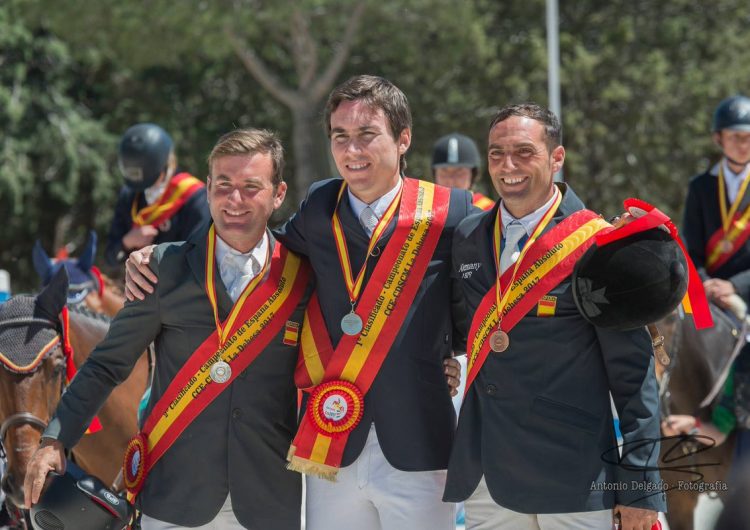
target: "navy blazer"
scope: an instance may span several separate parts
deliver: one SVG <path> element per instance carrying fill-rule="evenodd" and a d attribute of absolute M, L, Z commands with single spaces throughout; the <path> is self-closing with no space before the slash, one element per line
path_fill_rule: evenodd
<path fill-rule="evenodd" d="M 408 471 L 446 469 L 455 426 L 455 415 L 442 366 L 443 359 L 450 357 L 453 350 L 464 352 L 466 331 L 465 314 L 458 288 L 451 277 L 451 245 L 454 228 L 472 209 L 471 193 L 453 189 L 451 193 L 447 221 L 423 279 L 402 326 L 365 399 L 364 415 L 361 422 L 350 435 L 341 465 L 347 466 L 354 462 L 363 449 L 370 426 L 374 422 L 381 448 L 389 463 L 398 469 Z M 320 305 L 332 343 L 335 347 L 342 337 L 340 320 L 351 308 L 333 236 L 331 221 L 342 179 L 330 179 L 313 184 L 298 211 L 275 235 L 291 250 L 308 257 L 315 274 Z M 354 275 L 360 270 L 365 258 L 369 238 L 354 214 L 347 197 L 343 197 L 338 208 Z M 363 291 L 367 285 L 379 257 L 368 259 Z M 384 233 L 378 246 L 382 249 L 392 234 L 396 224 L 395 218 Z"/>
<path fill-rule="evenodd" d="M 235 516 L 246 528 L 300 529 L 301 475 L 286 468 L 286 455 L 296 429 L 296 389 L 292 380 L 299 349 L 284 342 L 285 330 L 283 326 L 270 343 L 248 367 L 189 424 L 151 471 L 138 498 L 142 510 L 149 516 L 181 526 L 200 526 L 215 518 L 230 492 Z M 156 246 L 150 265 L 159 277 L 155 293 L 140 301 L 128 302 L 112 322 L 108 333 L 81 368 L 63 396 L 44 436 L 59 439 L 67 449 L 76 444 L 92 417 L 115 386 L 127 377 L 149 343 L 153 340 L 156 348 L 156 366 L 147 413 L 151 411 L 189 357 L 215 330 L 213 311 L 205 291 L 206 245 L 208 225 L 184 242 Z M 219 318 L 226 319 L 234 304 L 219 279 L 216 289 Z M 311 284 L 288 320 L 301 324 L 305 307 L 312 289 Z M 277 242 L 271 238 L 269 252 Z"/>
<path fill-rule="evenodd" d="M 703 278 L 713 277 L 728 280 L 733 284 L 737 292 L 746 302 L 750 302 L 750 239 L 745 243 L 732 257 L 710 276 L 705 269 L 706 247 L 709 239 L 721 226 L 721 215 L 718 200 L 718 177 L 717 172 L 714 168 L 692 178 L 689 184 L 681 234 L 686 245 L 691 258 Z M 739 210 L 741 211 L 750 206 L 750 192 L 746 192 L 740 204 Z"/>
<path fill-rule="evenodd" d="M 554 316 L 538 316 L 536 306 L 509 332 L 510 346 L 506 351 L 489 355 L 464 400 L 450 462 L 444 500 L 458 502 L 471 497 L 483 474 L 490 493 L 497 504 L 521 513 L 566 513 L 608 509 L 619 503 L 665 511 L 665 494 L 633 487 L 654 488 L 660 485 L 659 472 L 651 470 L 657 466 L 660 433 L 658 396 L 650 337 L 645 328 L 626 332 L 609 331 L 591 326 L 576 310 L 569 276 L 548 294 L 557 298 Z M 495 283 L 495 268 L 492 250 L 493 225 L 500 202 L 492 210 L 468 217 L 458 227 L 453 241 L 454 266 L 459 272 L 469 314 L 473 316 L 482 299 Z M 562 185 L 564 198 L 547 230 L 585 206 L 569 187 Z M 625 445 L 622 464 L 618 464 L 609 393 L 614 397 Z M 638 447 L 639 440 L 651 441 Z M 622 484 L 625 490 L 613 491 Z"/>

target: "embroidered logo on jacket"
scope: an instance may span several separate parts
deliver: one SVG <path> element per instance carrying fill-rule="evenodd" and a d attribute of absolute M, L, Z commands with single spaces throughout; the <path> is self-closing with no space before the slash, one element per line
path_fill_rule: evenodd
<path fill-rule="evenodd" d="M 461 264 L 458 271 L 462 279 L 466 279 L 470 278 L 474 271 L 480 270 L 482 264 L 480 261 L 475 263 Z"/>

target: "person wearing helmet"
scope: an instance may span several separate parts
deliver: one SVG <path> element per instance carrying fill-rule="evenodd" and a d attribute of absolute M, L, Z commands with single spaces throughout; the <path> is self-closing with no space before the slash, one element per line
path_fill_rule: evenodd
<path fill-rule="evenodd" d="M 736 95 L 723 100 L 714 111 L 711 130 L 714 142 L 722 151 L 722 159 L 706 171 L 692 178 L 689 184 L 684 215 L 683 232 L 686 246 L 703 279 L 706 296 L 721 308 L 729 309 L 733 295 L 738 295 L 746 304 L 750 304 L 750 212 L 750 106 L 750 96 Z M 742 460 L 750 460 L 750 398 L 750 346 L 745 345 L 735 361 L 718 405 L 711 411 L 711 421 L 702 422 L 693 415 L 669 415 L 662 426 L 665 434 L 696 433 L 710 437 L 720 445 L 732 431 L 737 431 L 734 470 L 738 469 Z"/>
<path fill-rule="evenodd" d="M 118 154 L 119 166 L 124 178 L 125 185 L 120 191 L 106 245 L 105 256 L 108 266 L 117 267 L 127 258 L 129 251 L 151 244 L 186 240 L 195 229 L 208 221 L 209 217 L 205 186 L 200 180 L 185 172 L 177 172 L 177 162 L 171 137 L 160 126 L 150 123 L 140 123 L 129 128 L 124 134 L 120 142 Z"/>
<path fill-rule="evenodd" d="M 481 169 L 481 159 L 476 143 L 467 136 L 454 132 L 442 137 L 434 144 L 432 156 L 432 164 L 433 178 L 438 185 L 461 189 L 471 190 L 476 181 Z M 473 205 L 483 210 L 490 210 L 493 206 L 495 201 L 473 190 Z"/>

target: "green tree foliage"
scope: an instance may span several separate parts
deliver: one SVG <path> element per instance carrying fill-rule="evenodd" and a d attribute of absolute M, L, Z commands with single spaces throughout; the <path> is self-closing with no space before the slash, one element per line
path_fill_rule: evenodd
<path fill-rule="evenodd" d="M 40 237 L 47 248 L 84 236 L 84 228 L 97 225 L 102 229 L 107 219 L 98 215 L 98 205 L 111 203 L 113 199 L 113 178 L 109 169 L 112 150 L 112 138 L 102 125 L 80 101 L 84 96 L 86 66 L 73 60 L 66 43 L 40 29 L 32 30 L 13 20 L 10 10 L 0 6 L 0 119 L 2 134 L 0 138 L 0 210 L 3 214 L 0 265 L 11 270 L 14 287 L 27 289 L 38 283 L 30 263 L 31 247 L 36 239 Z M 54 236 L 63 232 L 67 226 L 71 228 L 64 241 Z"/>
<path fill-rule="evenodd" d="M 226 34 L 230 28 L 285 88 L 302 89 L 334 58 L 356 3 L 346 0 L 302 0 L 290 3 L 267 0 L 101 0 L 97 1 L 7 0 L 15 16 L 2 9 L 0 91 L 4 129 L 0 191 L 12 236 L 2 236 L 3 267 L 13 257 L 26 259 L 28 246 L 38 234 L 50 243 L 61 215 L 74 212 L 69 240 L 81 235 L 85 226 L 98 226 L 103 237 L 120 176 L 114 164 L 115 140 L 131 123 L 148 120 L 160 123 L 174 136 L 181 165 L 202 178 L 206 173 L 205 156 L 218 136 L 236 125 L 265 127 L 278 130 L 287 148 L 289 182 L 300 166 L 311 167 L 319 179 L 334 173 L 322 124 L 321 104 L 307 124 L 315 155 L 295 153 L 295 123 L 301 118 L 275 97 L 246 68 Z M 745 0 L 651 2 L 647 0 L 581 1 L 560 4 L 560 35 L 564 139 L 568 155 L 564 175 L 590 207 L 609 215 L 619 213 L 622 199 L 632 195 L 651 201 L 679 220 L 688 178 L 706 167 L 718 154 L 708 133 L 714 105 L 729 94 L 750 91 L 750 7 Z M 386 75 L 406 92 L 415 118 L 408 173 L 430 178 L 430 146 L 439 135 L 455 130 L 471 135 L 486 152 L 487 127 L 495 111 L 506 103 L 528 100 L 547 102 L 545 1 L 364 0 L 364 18 L 337 82 L 357 73 Z M 283 215 L 288 215 L 305 189 L 292 189 Z M 485 170 L 480 186 L 491 189 Z"/>

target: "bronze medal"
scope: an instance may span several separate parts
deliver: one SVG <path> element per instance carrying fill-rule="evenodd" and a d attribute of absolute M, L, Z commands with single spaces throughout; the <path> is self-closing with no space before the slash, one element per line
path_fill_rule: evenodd
<path fill-rule="evenodd" d="M 499 329 L 493 333 L 490 337 L 490 347 L 494 352 L 499 353 L 505 351 L 509 346 L 509 337 L 507 333 Z"/>
<path fill-rule="evenodd" d="M 727 239 L 723 239 L 720 243 L 720 251 L 725 254 L 731 252 L 731 251 L 733 247 L 732 242 Z"/>

